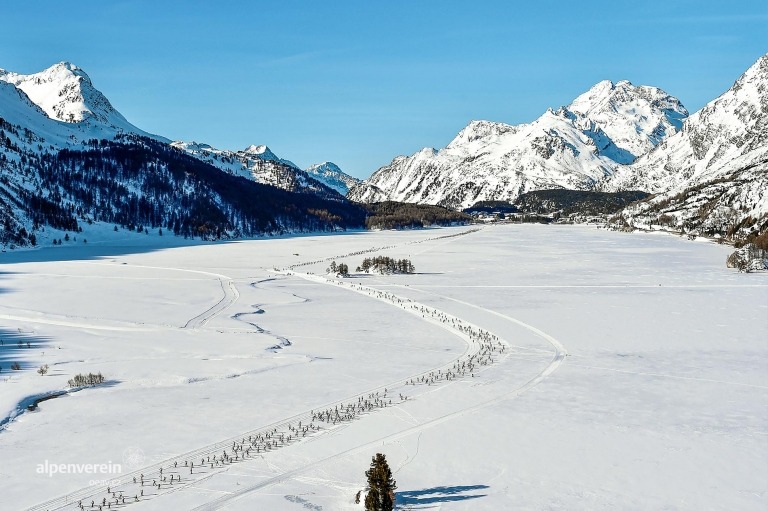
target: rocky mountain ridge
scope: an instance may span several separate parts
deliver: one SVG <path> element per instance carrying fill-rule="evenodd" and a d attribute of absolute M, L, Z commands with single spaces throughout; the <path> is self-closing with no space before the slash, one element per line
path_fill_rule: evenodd
<path fill-rule="evenodd" d="M 31 76 L 0 70 L 0 246 L 10 247 L 68 241 L 85 228 L 89 237 L 112 235 L 112 229 L 160 235 L 164 232 L 208 239 L 233 238 L 263 234 L 364 227 L 366 212 L 352 204 L 334 190 L 313 179 L 290 162 L 276 157 L 266 146 L 251 146 L 240 152 L 223 153 L 203 144 L 180 146 L 160 136 L 152 135 L 129 123 L 93 85 L 87 74 L 72 64 L 61 63 Z M 268 186 L 256 176 L 269 176 L 272 180 Z M 216 165 L 204 161 L 212 157 Z"/>
<path fill-rule="evenodd" d="M 654 193 L 654 197 L 627 208 L 620 221 L 640 225 L 663 225 L 677 229 L 729 236 L 744 236 L 752 232 L 763 232 L 768 226 L 768 55 L 764 55 L 739 78 L 730 89 L 689 117 L 679 132 L 667 138 L 631 165 L 619 166 L 611 177 L 598 184 L 598 189 L 609 191 L 639 189 Z"/>
<path fill-rule="evenodd" d="M 552 189 L 590 190 L 611 192 L 637 190 L 654 194 L 649 198 L 629 206 L 614 220 L 624 227 L 634 225 L 744 238 L 768 229 L 768 55 L 763 55 L 729 89 L 690 117 L 680 101 L 655 87 L 635 86 L 626 81 L 601 81 L 565 107 L 548 111 L 532 123 L 516 125 L 487 121 L 473 121 L 443 149 L 426 148 L 410 156 L 399 156 L 350 190 L 348 197 L 365 203 L 392 200 L 425 204 L 437 204 L 456 209 L 465 208 L 479 201 L 502 200 L 511 202 L 528 191 Z"/>
<path fill-rule="evenodd" d="M 669 135 L 677 132 L 688 113 L 680 101 L 658 88 L 645 86 L 635 86 L 626 81 L 614 83 L 603 80 L 569 104 L 554 111 L 550 109 L 532 123 L 516 125 L 487 121 L 472 121 L 443 149 L 426 148 L 410 156 L 400 156 L 352 189 L 348 195 L 351 199 L 363 202 L 390 200 L 441 205 L 457 209 L 467 207 L 481 200 L 501 200 L 514 201 L 517 196 L 530 190 L 551 188 L 590 189 L 599 181 L 612 174 L 617 165 L 631 162 Z"/>

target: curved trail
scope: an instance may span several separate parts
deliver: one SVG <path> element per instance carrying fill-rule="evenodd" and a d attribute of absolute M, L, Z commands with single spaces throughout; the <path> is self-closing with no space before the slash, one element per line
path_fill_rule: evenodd
<path fill-rule="evenodd" d="M 63 316 L 47 313 L 2 307 L 6 309 L 11 309 L 15 314 L 0 314 L 0 319 L 25 322 L 95 330 L 118 331 L 149 331 L 158 329 L 169 328 L 165 325 L 150 325 L 141 323 L 101 320 L 102 325 L 93 323 L 86 318 L 79 318 L 72 316 Z M 181 328 L 186 329 L 198 329 L 232 305 L 238 300 L 240 296 L 232 279 L 225 275 L 205 271 L 171 267 L 165 267 L 142 265 L 130 265 L 129 268 L 141 268 L 159 270 L 175 271 L 203 275 L 216 278 L 221 286 L 223 297 L 215 304 L 186 322 Z M 112 264 L 93 262 L 84 262 L 80 264 L 103 266 L 116 266 Z M 119 277 L 128 280 L 148 280 L 143 277 Z M 19 312 L 29 313 L 21 316 Z M 155 278 L 149 280 L 161 280 Z M 81 276 L 71 276 L 77 278 Z"/>
<path fill-rule="evenodd" d="M 443 373 L 444 382 L 440 379 L 427 391 L 427 376 L 432 377 L 464 359 L 479 361 L 488 358 L 479 365 L 485 365 L 497 362 L 499 357 L 481 351 L 482 343 L 470 335 L 475 331 L 489 333 L 473 324 L 429 306 L 373 288 L 329 280 L 313 275 L 288 271 L 286 275 L 292 275 L 317 283 L 336 286 L 387 302 L 447 330 L 463 339 L 467 345 L 465 351 L 455 360 L 438 368 L 425 371 L 410 378 L 411 383 L 423 377 L 425 383 L 407 386 L 409 380 L 394 382 L 384 388 L 394 393 L 399 390 L 412 395 L 421 396 L 454 382 Z M 223 495 L 194 509 L 218 509 L 255 491 L 284 481 L 333 460 L 360 452 L 380 443 L 394 441 L 521 394 L 541 382 L 558 368 L 566 355 L 564 347 L 555 339 L 538 329 L 513 318 L 464 302 L 469 305 L 503 317 L 541 336 L 555 347 L 555 353 L 550 363 L 535 376 L 522 385 L 501 395 L 390 434 L 306 464 L 296 470 L 289 470 L 234 492 Z M 293 425 L 314 421 L 314 410 L 331 409 L 335 406 L 342 407 L 366 396 L 381 392 L 381 386 L 335 402 L 325 404 L 276 422 L 164 460 L 122 476 L 126 482 L 117 489 L 128 495 L 135 493 L 129 480 L 142 474 L 151 480 L 164 469 L 174 474 L 174 461 L 195 460 L 220 453 L 243 439 L 279 431 L 289 431 Z M 233 281 L 226 276 L 203 271 L 163 268 L 215 276 L 220 282 L 224 296 L 219 302 L 187 322 L 184 328 L 199 328 L 233 304 L 239 297 Z M 89 486 L 29 508 L 30 510 L 59 509 L 67 507 L 80 500 L 100 500 L 106 493 L 106 486 Z M 193 487 L 203 481 L 228 470 L 226 465 L 208 470 L 207 466 L 200 467 L 201 472 L 180 481 L 178 485 L 164 488 L 164 491 L 146 496 L 152 499 L 186 488 Z M 348 425 L 343 422 L 338 423 L 333 426 L 329 423 L 310 433 L 309 438 L 294 438 L 293 442 L 313 439 Z M 452 318 L 459 323 L 451 327 L 446 321 Z M 359 417 L 374 412 L 374 408 L 361 412 Z M 506 342 L 492 336 L 501 345 L 509 346 Z M 292 444 L 291 439 L 276 448 Z M 456 237 L 452 235 L 434 239 Z M 482 370 L 478 367 L 472 371 Z"/>
<path fill-rule="evenodd" d="M 395 286 L 435 296 L 486 312 L 516 324 L 534 333 L 549 342 L 555 349 L 557 354 L 562 354 L 563 359 L 567 355 L 567 351 L 564 345 L 552 336 L 533 326 L 516 319 L 493 310 L 482 307 L 465 301 L 429 291 L 426 291 L 417 286 L 410 286 L 406 287 L 401 285 L 395 285 Z"/>
<path fill-rule="evenodd" d="M 224 295 L 221 300 L 211 307 L 188 321 L 182 328 L 187 329 L 197 329 L 202 327 L 209 321 L 228 308 L 236 302 L 240 296 L 235 286 L 234 281 L 230 278 L 222 275 L 218 277 Z"/>
<path fill-rule="evenodd" d="M 167 470 L 173 468 L 174 461 L 196 460 L 208 456 L 217 454 L 231 447 L 234 442 L 239 442 L 242 438 L 253 437 L 275 430 L 282 431 L 287 429 L 289 425 L 296 424 L 300 421 L 306 424 L 311 422 L 313 410 L 331 408 L 349 403 L 354 402 L 360 397 L 379 392 L 386 388 L 393 390 L 404 387 L 404 381 L 400 380 L 389 385 L 376 387 L 347 398 L 318 406 L 312 409 L 258 428 L 188 452 L 180 454 L 127 474 L 120 474 L 124 480 L 129 481 L 134 477 L 138 478 L 142 473 L 151 480 L 162 468 Z M 106 485 L 82 488 L 65 495 L 34 506 L 28 509 L 35 510 L 60 509 L 80 500 L 102 500 L 96 496 L 103 496 L 106 492 Z M 467 348 L 459 358 L 475 352 L 480 349 L 477 342 L 473 343 L 468 334 L 454 330 L 444 325 L 440 325 L 462 338 L 467 344 Z M 318 434 L 323 434 L 335 428 L 329 426 L 322 428 L 310 438 Z M 202 475 L 204 479 L 225 469 L 216 468 L 209 473 Z M 203 479 L 199 477 L 193 480 L 184 482 L 183 486 L 193 485 Z M 219 313 L 220 309 L 216 307 L 208 310 L 205 314 Z M 429 370 L 413 376 L 414 380 L 433 371 Z M 412 307 L 421 306 L 415 302 L 408 301 L 408 305 Z M 182 485 L 175 487 L 171 487 L 168 491 L 177 491 Z M 316 281 L 319 277 L 307 276 L 309 280 Z M 418 311 L 412 308 L 411 313 L 421 315 Z M 425 319 L 438 325 L 438 321 Z M 124 494 L 129 495 L 131 491 L 125 490 Z M 123 485 L 116 487 L 121 489 Z"/>
<path fill-rule="evenodd" d="M 306 425 L 312 421 L 313 410 L 345 405 L 362 397 L 389 389 L 390 393 L 400 390 L 404 393 L 411 393 L 428 388 L 433 389 L 441 387 L 440 382 L 430 387 L 426 385 L 407 386 L 402 379 L 391 384 L 370 389 L 347 398 L 318 406 L 312 409 L 258 428 L 188 452 L 180 454 L 127 474 L 121 474 L 123 480 L 128 481 L 143 474 L 150 480 L 157 477 L 161 468 L 172 471 L 174 461 L 182 462 L 190 459 L 195 460 L 220 453 L 242 439 L 262 435 L 266 432 L 287 430 L 289 425 L 293 425 L 301 421 Z M 33 510 L 60 509 L 80 500 L 100 499 L 106 492 L 106 485 L 82 488 L 28 509 Z M 480 343 L 472 339 L 469 334 L 453 328 L 436 320 L 425 317 L 424 319 L 447 330 L 463 339 L 467 345 L 466 349 L 456 360 L 476 356 L 481 348 Z M 227 469 L 217 467 L 209 472 L 198 476 L 192 480 L 185 480 L 178 486 L 167 488 L 173 493 L 183 486 L 191 486 L 208 477 Z M 399 308 L 421 317 L 422 309 L 436 309 L 408 300 L 403 300 Z M 343 422 L 334 426 L 321 427 L 318 431 L 310 435 L 307 440 L 347 425 Z M 435 369 L 431 369 L 413 376 L 414 380 L 432 373 L 439 369 L 443 370 L 453 365 L 454 361 Z M 325 280 L 312 275 L 298 275 L 291 273 L 314 282 Z M 132 493 L 130 489 L 121 490 L 127 483 L 114 488 L 124 491 L 127 496 Z M 470 323 L 462 322 L 464 328 L 476 327 Z M 367 295 L 362 286 L 356 292 Z M 380 297 L 377 299 L 390 303 L 387 299 Z M 374 409 L 360 415 L 366 415 L 375 411 Z M 324 282 L 328 285 L 334 285 L 334 282 Z M 162 495 L 155 495 L 154 498 L 167 494 L 165 491 Z M 284 477 L 290 477 L 291 473 L 286 473 Z"/>
<path fill-rule="evenodd" d="M 316 460 L 297 469 L 291 470 L 243 488 L 235 492 L 218 497 L 214 500 L 192 509 L 195 511 L 210 511 L 220 509 L 238 500 L 255 491 L 275 485 L 311 470 L 331 461 L 359 453 L 379 444 L 393 442 L 457 418 L 506 400 L 514 398 L 537 385 L 557 370 L 565 359 L 567 352 L 563 344 L 553 337 L 533 326 L 511 317 L 461 300 L 453 300 L 465 305 L 473 307 L 503 318 L 527 329 L 535 333 L 549 342 L 555 349 L 555 353 L 549 364 L 535 376 L 520 386 L 494 398 L 479 402 L 475 405 L 459 410 L 413 426 L 400 431 L 359 445 L 342 452 Z M 301 275 L 315 282 L 314 276 Z"/>
<path fill-rule="evenodd" d="M 183 268 L 142 265 L 125 265 L 130 268 L 141 268 L 159 270 L 175 271 L 203 275 L 216 278 L 219 282 L 224 296 L 215 304 L 203 312 L 187 321 L 182 329 L 198 329 L 236 302 L 239 297 L 239 293 L 236 288 L 233 279 L 225 275 L 201 270 L 195 270 Z M 114 266 L 113 264 L 93 262 L 83 262 L 83 264 L 87 264 L 103 266 Z"/>

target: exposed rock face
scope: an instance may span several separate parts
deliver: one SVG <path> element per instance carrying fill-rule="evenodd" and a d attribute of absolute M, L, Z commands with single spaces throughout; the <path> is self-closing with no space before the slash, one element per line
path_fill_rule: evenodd
<path fill-rule="evenodd" d="M 456 208 L 467 207 L 481 200 L 514 200 L 521 194 L 531 190 L 552 188 L 591 189 L 597 181 L 613 174 L 617 165 L 631 162 L 679 130 L 688 113 L 679 101 L 658 88 L 642 86 L 637 87 L 626 81 L 615 83 L 602 81 L 580 96 L 569 106 L 547 112 L 534 122 L 515 126 L 489 121 L 473 121 L 457 135 L 453 141 L 441 150 L 426 148 L 409 157 L 399 156 L 388 165 L 379 169 L 369 178 L 351 189 L 348 198 L 363 202 L 390 200 L 441 205 Z"/>
<path fill-rule="evenodd" d="M 686 120 L 681 131 L 665 140 L 631 165 L 621 166 L 612 177 L 599 184 L 599 188 L 606 191 L 639 189 L 658 194 L 653 199 L 630 208 L 624 213 L 627 220 L 637 223 L 652 223 L 662 216 L 676 227 L 710 233 L 745 234 L 752 230 L 765 230 L 768 213 L 768 55 L 764 55 L 739 78 L 730 89 Z"/>

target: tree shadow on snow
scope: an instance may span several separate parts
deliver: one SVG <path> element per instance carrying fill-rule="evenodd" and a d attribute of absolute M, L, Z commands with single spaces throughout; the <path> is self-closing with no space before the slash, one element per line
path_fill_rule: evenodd
<path fill-rule="evenodd" d="M 37 368 L 37 362 L 41 350 L 49 349 L 50 341 L 48 337 L 38 335 L 31 331 L 27 331 L 21 328 L 13 330 L 13 329 L 0 327 L 0 379 L 15 374 L 16 370 L 11 369 L 12 364 L 17 364 L 21 367 L 17 371 L 22 371 Z"/>
<path fill-rule="evenodd" d="M 187 238 L 171 235 L 159 237 L 154 235 L 148 236 L 136 233 L 127 235 L 122 232 L 113 236 L 108 233 L 100 236 L 104 239 L 90 241 L 86 244 L 74 242 L 70 244 L 58 247 L 42 245 L 32 249 L 7 250 L 0 252 L 0 265 L 36 262 L 93 260 L 105 259 L 136 254 L 143 254 L 172 249 L 201 246 L 226 245 L 252 241 L 266 241 L 278 239 L 298 239 L 310 237 L 321 237 L 360 236 L 370 231 L 359 229 L 349 229 L 345 231 L 313 231 L 259 236 L 217 240 L 202 240 L 198 238 Z M 79 232 L 77 236 L 87 237 Z"/>
<path fill-rule="evenodd" d="M 427 509 L 440 506 L 431 506 L 431 504 L 441 504 L 441 503 L 462 501 L 480 498 L 486 496 L 484 493 L 468 493 L 489 488 L 487 485 L 465 485 L 463 486 L 442 486 L 419 490 L 412 490 L 398 491 L 396 495 L 396 504 L 399 506 L 408 506 L 413 509 Z"/>

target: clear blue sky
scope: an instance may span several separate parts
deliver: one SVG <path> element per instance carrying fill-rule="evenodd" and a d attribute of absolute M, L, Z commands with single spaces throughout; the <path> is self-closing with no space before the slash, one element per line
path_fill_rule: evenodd
<path fill-rule="evenodd" d="M 473 118 L 515 123 L 533 121 L 549 107 L 563 106 L 602 78 L 658 86 L 680 99 L 692 113 L 726 90 L 768 47 L 768 1 L 677 0 L 668 2 L 562 1 L 341 0 L 196 2 L 79 0 L 75 2 L 36 0 L 5 5 L 0 20 L 0 67 L 23 73 L 36 72 L 65 59 L 83 68 L 119 111 L 140 128 L 175 139 L 206 142 L 220 148 L 239 149 L 251 144 L 267 144 L 277 154 L 304 167 L 329 159 L 354 176 L 365 177 L 398 154 L 410 154 L 426 146 L 443 147 Z"/>

